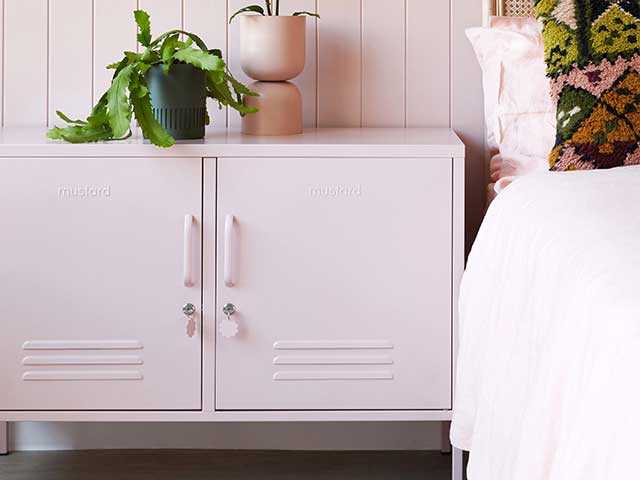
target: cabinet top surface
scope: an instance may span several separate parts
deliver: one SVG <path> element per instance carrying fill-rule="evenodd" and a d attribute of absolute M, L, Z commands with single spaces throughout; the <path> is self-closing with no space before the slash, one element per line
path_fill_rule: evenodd
<path fill-rule="evenodd" d="M 344 156 L 389 157 L 407 156 L 424 157 L 463 157 L 464 145 L 454 132 L 447 128 L 331 128 L 309 129 L 300 135 L 271 137 L 260 137 L 243 135 L 237 131 L 224 129 L 210 129 L 203 140 L 180 141 L 172 148 L 162 149 L 149 144 L 137 131 L 128 140 L 90 144 L 72 144 L 46 139 L 46 128 L 24 128 L 13 127 L 0 129 L 0 157 L 17 156 L 167 156 L 175 157 L 272 156 L 318 156 L 337 157 Z"/>

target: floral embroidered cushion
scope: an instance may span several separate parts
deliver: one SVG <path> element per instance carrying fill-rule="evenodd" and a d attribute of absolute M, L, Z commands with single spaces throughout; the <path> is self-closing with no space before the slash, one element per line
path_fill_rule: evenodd
<path fill-rule="evenodd" d="M 549 158 L 551 170 L 559 171 L 609 168 L 626 165 L 640 164 L 640 2 L 636 0 L 536 0 L 536 15 L 543 25 L 543 36 L 547 74 L 550 78 L 552 95 L 557 103 L 557 128 L 556 141 Z"/>

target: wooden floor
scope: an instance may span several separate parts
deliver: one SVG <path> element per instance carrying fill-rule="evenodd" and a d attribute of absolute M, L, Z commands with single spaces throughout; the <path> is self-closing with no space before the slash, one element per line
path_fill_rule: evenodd
<path fill-rule="evenodd" d="M 128 450 L 124 451 L 105 450 L 99 451 L 47 452 L 16 452 L 6 456 L 0 456 L 0 480 L 200 480 L 360 480 L 450 480 L 451 456 L 433 452 L 322 452 L 179 450 Z"/>

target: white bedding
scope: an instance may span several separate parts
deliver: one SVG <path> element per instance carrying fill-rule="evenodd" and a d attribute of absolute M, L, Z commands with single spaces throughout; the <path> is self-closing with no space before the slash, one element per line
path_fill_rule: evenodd
<path fill-rule="evenodd" d="M 469 480 L 595 480 L 640 478 L 640 167 L 628 167 L 604 171 L 532 174 L 507 187 L 491 205 L 469 258 L 461 289 L 460 308 L 460 341 L 451 440 L 456 447 L 471 451 L 468 472 Z"/>

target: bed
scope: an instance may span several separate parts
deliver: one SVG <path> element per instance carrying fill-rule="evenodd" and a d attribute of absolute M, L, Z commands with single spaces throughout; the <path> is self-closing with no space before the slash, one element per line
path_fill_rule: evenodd
<path fill-rule="evenodd" d="M 491 204 L 468 260 L 460 297 L 459 349 L 451 443 L 456 447 L 470 452 L 467 474 L 470 480 L 595 480 L 635 478 L 640 427 L 640 383 L 637 376 L 640 359 L 640 233 L 640 166 L 579 172 L 540 172 L 519 178 L 501 192 Z M 499 5 L 498 13 L 527 15 L 534 1 L 520 0 Z"/>

